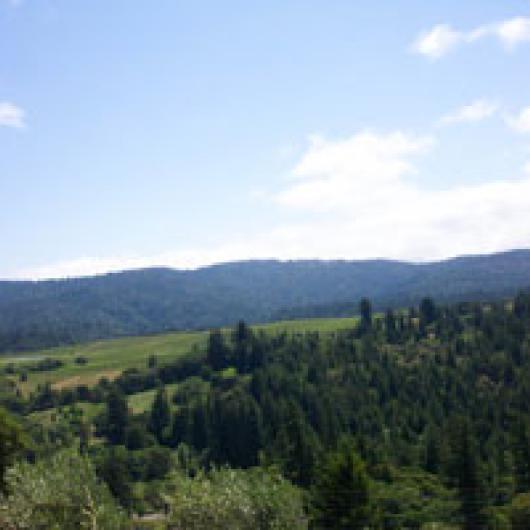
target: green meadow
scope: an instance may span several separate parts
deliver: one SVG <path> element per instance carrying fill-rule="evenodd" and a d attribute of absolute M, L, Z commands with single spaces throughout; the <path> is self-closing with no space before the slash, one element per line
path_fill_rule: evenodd
<path fill-rule="evenodd" d="M 46 358 L 58 359 L 64 364 L 54 370 L 35 372 L 27 371 L 27 381 L 23 382 L 16 376 L 18 386 L 24 394 L 28 394 L 40 384 L 50 383 L 57 389 L 86 385 L 95 385 L 101 378 L 105 377 L 111 380 L 117 377 L 126 369 L 145 367 L 150 356 L 155 355 L 159 365 L 194 351 L 204 351 L 208 334 L 205 330 L 193 332 L 177 332 L 147 336 L 112 339 L 18 354 L 10 354 L 0 357 L 0 368 L 12 364 L 17 368 L 17 372 L 24 366 Z M 301 333 L 310 332 L 329 333 L 354 326 L 355 318 L 322 318 L 286 321 L 255 325 L 252 329 L 261 330 L 267 333 Z M 142 401 L 152 400 L 152 396 L 148 391 L 145 396 L 139 397 L 139 406 L 133 400 L 132 407 L 139 410 L 143 408 Z M 84 363 L 78 363 L 79 358 Z"/>

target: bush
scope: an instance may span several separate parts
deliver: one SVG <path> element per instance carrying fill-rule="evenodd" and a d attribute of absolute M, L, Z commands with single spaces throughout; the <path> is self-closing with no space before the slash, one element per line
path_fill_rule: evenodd
<path fill-rule="evenodd" d="M 530 491 L 525 493 L 522 493 L 516 496 L 513 500 L 510 507 L 510 517 L 513 530 L 530 530 Z"/>
<path fill-rule="evenodd" d="M 176 481 L 176 492 L 173 498 L 169 529 L 193 528 L 197 530 L 218 530 L 229 528 L 233 530 L 286 530 L 307 529 L 307 524 L 300 491 L 277 473 L 259 468 L 255 468 L 246 471 L 226 469 L 216 470 L 207 475 L 201 474 L 192 479 L 180 475 Z"/>
<path fill-rule="evenodd" d="M 6 475 L 6 482 L 9 493 L 0 498 L 0 523 L 2 527 L 14 530 L 73 530 L 97 528 L 99 530 L 123 530 L 129 528 L 126 517 L 117 507 L 106 486 L 98 481 L 89 460 L 70 450 L 59 453 L 48 459 L 32 464 L 21 462 L 9 469 Z"/>

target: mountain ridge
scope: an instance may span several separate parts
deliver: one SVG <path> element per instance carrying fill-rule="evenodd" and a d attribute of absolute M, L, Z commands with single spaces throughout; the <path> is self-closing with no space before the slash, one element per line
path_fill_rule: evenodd
<path fill-rule="evenodd" d="M 85 277 L 43 280 L 0 280 L 0 351 L 13 351 L 129 335 L 138 335 L 184 329 L 197 329 L 227 325 L 241 318 L 251 322 L 307 316 L 338 316 L 355 311 L 359 298 L 368 296 L 377 308 L 408 306 L 428 295 L 445 302 L 512 296 L 516 291 L 530 287 L 530 250 L 519 249 L 494 254 L 468 255 L 435 262 L 408 262 L 385 259 L 361 260 L 247 260 L 213 265 L 193 270 L 181 270 L 161 267 L 123 271 Z"/>

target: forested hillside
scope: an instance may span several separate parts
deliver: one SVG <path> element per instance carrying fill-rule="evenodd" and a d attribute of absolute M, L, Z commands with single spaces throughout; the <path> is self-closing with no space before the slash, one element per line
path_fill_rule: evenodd
<path fill-rule="evenodd" d="M 62 388 L 41 384 L 30 393 L 19 391 L 23 382 L 33 377 L 25 360 L 4 368 L 2 402 L 24 426 L 26 442 L 12 420 L 2 420 L 0 436 L 11 436 L 3 458 L 5 496 L 0 498 L 0 517 L 11 524 L 24 509 L 36 516 L 33 496 L 18 494 L 20 484 L 70 481 L 72 490 L 80 487 L 70 472 L 71 462 L 79 459 L 94 493 L 108 509 L 109 523 L 101 513 L 98 528 L 127 528 L 132 514 L 151 514 L 162 529 L 203 528 L 427 529 L 514 530 L 530 528 L 530 294 L 522 293 L 513 298 L 485 303 L 467 302 L 447 305 L 425 296 L 417 306 L 374 315 L 371 301 L 365 298 L 359 304 L 360 318 L 335 331 L 277 331 L 252 328 L 242 321 L 227 331 L 211 330 L 205 342 L 175 359 L 147 356 L 143 367 L 125 370 L 112 381 L 104 377 L 97 384 Z M 88 518 L 83 492 L 72 499 L 62 486 L 59 502 L 39 505 L 49 519 L 68 516 L 63 507 L 80 505 L 76 516 Z M 12 464 L 28 453 L 37 464 Z M 44 370 L 61 369 L 50 358 Z M 92 362 L 88 353 L 83 363 Z"/>
<path fill-rule="evenodd" d="M 402 307 L 416 303 L 425 295 L 435 296 L 439 301 L 477 300 L 500 296 L 513 296 L 518 289 L 530 286 L 530 251 L 514 251 L 490 256 L 463 257 L 436 263 L 416 264 L 384 260 L 362 261 L 254 261 L 222 264 L 193 271 L 150 269 L 85 278 L 36 282 L 0 282 L 0 351 L 12 351 L 75 343 L 99 338 L 156 333 L 170 330 L 206 328 L 227 325 L 242 318 L 249 322 L 256 322 L 304 316 L 330 316 L 349 315 L 356 312 L 355 301 L 366 295 L 371 299 L 375 308 Z"/>

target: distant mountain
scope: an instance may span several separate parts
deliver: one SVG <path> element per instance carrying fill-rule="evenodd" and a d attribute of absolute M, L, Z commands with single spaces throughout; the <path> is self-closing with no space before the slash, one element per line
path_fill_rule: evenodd
<path fill-rule="evenodd" d="M 439 262 L 417 264 L 387 260 L 345 261 L 250 261 L 221 264 L 192 271 L 165 269 L 144 269 L 83 278 L 33 282 L 27 281 L 0 281 L 0 352 L 52 346 L 110 337 L 156 333 L 170 330 L 206 328 L 230 324 L 241 318 L 250 322 L 265 321 L 285 317 L 334 315 L 354 312 L 361 297 L 368 296 L 376 308 L 407 306 L 428 295 L 445 302 L 488 298 L 513 295 L 517 290 L 530 287 L 530 250 L 518 250 L 492 255 L 461 257 Z"/>

